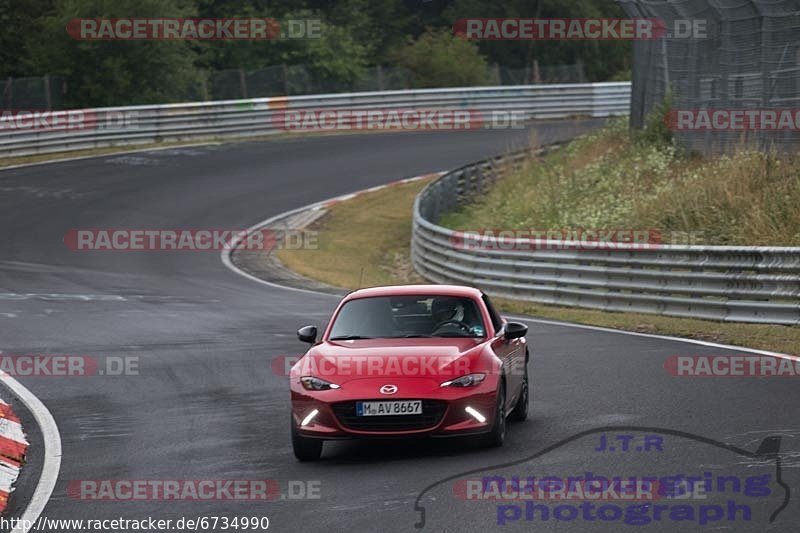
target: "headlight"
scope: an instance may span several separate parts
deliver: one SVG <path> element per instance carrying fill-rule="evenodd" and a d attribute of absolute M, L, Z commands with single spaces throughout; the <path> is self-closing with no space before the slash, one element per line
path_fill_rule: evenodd
<path fill-rule="evenodd" d="M 471 387 L 476 386 L 484 380 L 486 376 L 484 373 L 476 373 L 467 375 L 448 381 L 446 381 L 440 384 L 441 387 Z"/>
<path fill-rule="evenodd" d="M 316 391 L 334 389 L 338 389 L 341 387 L 338 385 L 315 377 L 309 376 L 300 377 L 300 381 L 304 388 L 308 390 L 314 390 Z"/>

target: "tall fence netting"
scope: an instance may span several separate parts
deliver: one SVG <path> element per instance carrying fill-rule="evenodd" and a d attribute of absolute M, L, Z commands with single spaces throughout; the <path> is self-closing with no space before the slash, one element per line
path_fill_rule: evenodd
<path fill-rule="evenodd" d="M 618 0 L 628 16 L 634 18 L 662 19 L 666 32 L 662 38 L 634 41 L 631 116 L 631 127 L 642 128 L 649 114 L 658 109 L 668 96 L 672 110 L 772 110 L 796 112 L 800 106 L 800 0 Z M 800 147 L 800 130 L 785 124 L 783 128 L 728 129 L 724 128 L 692 129 L 673 129 L 676 140 L 684 148 L 704 153 L 725 153 L 744 146 L 793 152 Z M 690 33 L 676 32 L 675 28 L 686 28 L 687 23 L 700 22 L 705 31 Z"/>
<path fill-rule="evenodd" d="M 62 109 L 64 97 L 67 87 L 62 77 L 54 76 L 41 76 L 37 77 L 8 78 L 0 81 L 0 109 L 12 110 L 49 109 Z"/>
<path fill-rule="evenodd" d="M 191 86 L 185 92 L 170 95 L 169 102 L 192 101 L 209 101 L 266 97 L 412 89 L 417 87 L 414 73 L 406 68 L 389 66 L 376 66 L 364 69 L 361 75 L 349 81 L 327 77 L 306 65 L 276 65 L 252 71 L 238 68 L 204 71 L 198 84 Z M 68 98 L 69 87 L 64 78 L 53 76 L 11 78 L 0 82 L 0 109 L 63 109 Z M 490 86 L 560 83 L 582 83 L 587 81 L 583 65 L 535 65 L 527 68 L 510 68 L 496 64 L 488 66 L 483 85 Z"/>

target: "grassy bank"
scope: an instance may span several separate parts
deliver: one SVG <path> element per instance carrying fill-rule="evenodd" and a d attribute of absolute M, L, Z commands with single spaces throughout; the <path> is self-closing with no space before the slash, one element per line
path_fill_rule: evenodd
<path fill-rule="evenodd" d="M 785 246 L 800 246 L 800 157 L 742 151 L 731 157 L 704 159 L 684 154 L 658 136 L 631 138 L 625 119 L 618 119 L 602 130 L 582 137 L 565 148 L 528 163 L 502 180 L 502 184 L 475 203 L 445 217 L 440 223 L 454 229 L 508 228 L 544 230 L 559 228 L 579 228 L 656 229 L 663 235 L 667 243 L 682 243 L 681 239 L 673 241 L 669 236 L 692 234 L 695 244 Z"/>
<path fill-rule="evenodd" d="M 426 179 L 390 187 L 377 191 L 360 195 L 354 199 L 336 204 L 323 217 L 307 229 L 319 232 L 318 249 L 280 250 L 277 256 L 285 265 L 296 272 L 338 287 L 351 288 L 398 283 L 423 282 L 410 265 L 409 246 L 411 238 L 411 207 L 415 196 L 431 179 Z"/>
<path fill-rule="evenodd" d="M 411 234 L 411 211 L 414 198 L 427 181 L 392 187 L 361 195 L 351 200 L 334 205 L 326 215 L 309 228 L 319 232 L 319 248 L 314 250 L 279 250 L 279 257 L 288 267 L 306 276 L 336 286 L 345 288 L 396 283 L 409 283 L 422 281 L 413 271 L 410 264 L 409 245 Z M 539 317 L 655 334 L 674 335 L 721 343 L 745 346 L 800 355 L 800 327 L 720 323 L 708 321 L 626 313 L 613 313 L 499 300 L 498 304 L 505 312 L 526 314 Z"/>

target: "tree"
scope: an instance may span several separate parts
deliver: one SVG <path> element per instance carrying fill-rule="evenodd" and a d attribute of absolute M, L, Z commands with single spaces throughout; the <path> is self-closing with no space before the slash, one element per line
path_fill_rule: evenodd
<path fill-rule="evenodd" d="M 605 81 L 619 72 L 630 68 L 631 43 L 627 41 L 567 40 L 525 40 L 513 41 L 501 40 L 495 41 L 487 40 L 479 43 L 479 48 L 486 56 L 490 62 L 513 68 L 531 67 L 534 59 L 541 65 L 561 65 L 583 63 L 588 81 Z M 457 0 L 445 12 L 451 26 L 457 19 L 474 18 L 626 18 L 625 13 L 618 4 L 610 0 L 497 0 L 490 2 L 483 0 Z"/>
<path fill-rule="evenodd" d="M 194 15 L 193 7 L 177 0 L 66 0 L 57 3 L 53 14 L 40 18 L 35 31 L 28 38 L 27 47 L 30 51 L 29 63 L 36 66 L 38 72 L 64 76 L 68 89 L 66 104 L 71 107 L 124 105 L 168 102 L 197 97 L 202 75 L 194 66 L 196 53 L 188 41 L 88 41 L 76 40 L 67 34 L 66 28 L 69 21 L 78 18 L 124 18 L 135 12 L 137 17 L 190 17 Z"/>

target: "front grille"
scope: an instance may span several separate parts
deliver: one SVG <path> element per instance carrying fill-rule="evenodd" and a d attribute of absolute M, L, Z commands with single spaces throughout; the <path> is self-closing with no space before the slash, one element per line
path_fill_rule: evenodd
<path fill-rule="evenodd" d="M 391 431 L 420 430 L 434 427 L 440 422 L 447 408 L 447 402 L 435 400 L 422 400 L 422 414 L 418 415 L 365 416 L 356 416 L 356 402 L 352 401 L 333 404 L 332 408 L 340 423 L 348 429 L 368 431 Z"/>

